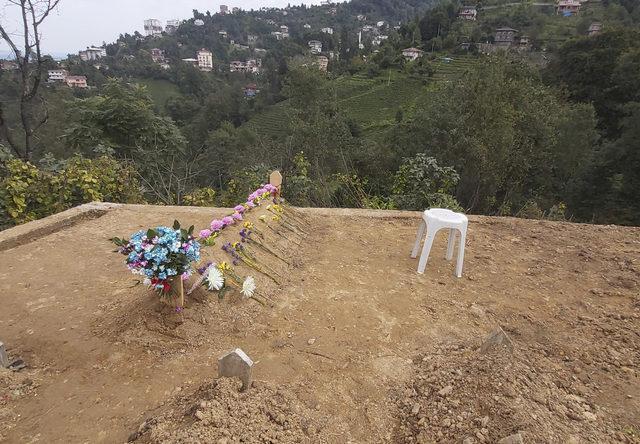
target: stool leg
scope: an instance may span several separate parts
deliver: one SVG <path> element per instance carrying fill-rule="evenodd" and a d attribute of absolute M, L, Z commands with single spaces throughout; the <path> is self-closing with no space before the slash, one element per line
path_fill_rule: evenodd
<path fill-rule="evenodd" d="M 458 254 L 456 268 L 456 276 L 461 278 L 462 273 L 464 258 L 465 245 L 466 241 L 466 228 L 463 228 L 461 231 L 460 243 L 458 249 Z"/>
<path fill-rule="evenodd" d="M 423 274 L 425 270 L 432 245 L 437 231 L 433 230 L 427 232 L 427 236 L 424 244 L 419 262 L 418 271 L 419 274 Z"/>
<path fill-rule="evenodd" d="M 411 258 L 416 258 L 419 250 L 421 240 L 424 235 L 424 233 L 426 226 L 424 220 L 422 220 L 418 229 L 418 231 L 415 243 L 411 254 Z"/>
<path fill-rule="evenodd" d="M 446 255 L 446 260 L 450 260 L 452 259 L 454 250 L 457 232 L 457 230 L 455 229 L 450 229 L 449 232 L 448 243 Z"/>

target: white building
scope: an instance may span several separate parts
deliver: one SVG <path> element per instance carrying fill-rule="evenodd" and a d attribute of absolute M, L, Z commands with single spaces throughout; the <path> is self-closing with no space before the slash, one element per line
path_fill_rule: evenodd
<path fill-rule="evenodd" d="M 213 71 L 213 54 L 209 51 L 203 48 L 197 52 L 197 58 L 198 66 L 201 71 Z"/>
<path fill-rule="evenodd" d="M 321 32 L 332 35 L 334 32 L 333 28 L 329 27 L 326 27 L 321 29 Z"/>
<path fill-rule="evenodd" d="M 307 23 L 306 23 L 303 25 L 304 29 L 311 29 L 311 25 Z"/>
<path fill-rule="evenodd" d="M 239 61 L 234 61 L 230 62 L 229 66 L 230 72 L 237 72 L 257 74 L 260 72 L 261 65 L 261 59 L 250 59 L 245 62 Z"/>
<path fill-rule="evenodd" d="M 383 41 L 388 39 L 388 36 L 386 35 L 381 35 L 373 37 L 372 42 L 372 43 L 374 46 L 378 46 L 382 44 Z"/>
<path fill-rule="evenodd" d="M 183 61 L 183 62 L 197 67 L 198 65 L 198 59 L 192 58 L 185 58 L 181 60 Z"/>
<path fill-rule="evenodd" d="M 168 20 L 165 27 L 165 32 L 169 34 L 173 34 L 178 28 L 180 26 L 181 22 L 180 20 Z"/>
<path fill-rule="evenodd" d="M 219 36 L 224 39 L 225 39 L 229 36 L 228 35 L 227 31 L 223 30 L 219 31 L 218 32 Z"/>
<path fill-rule="evenodd" d="M 48 70 L 48 81 L 51 83 L 62 82 L 62 83 L 66 82 L 66 79 L 68 75 L 68 71 L 64 69 L 54 69 L 52 70 Z"/>
<path fill-rule="evenodd" d="M 421 57 L 424 53 L 425 52 L 417 48 L 407 48 L 402 51 L 402 55 L 406 60 L 411 61 L 415 60 Z"/>
<path fill-rule="evenodd" d="M 378 21 L 376 25 L 379 28 L 383 27 L 384 25 L 385 27 L 385 22 L 383 21 Z"/>
<path fill-rule="evenodd" d="M 320 54 L 322 51 L 322 41 L 312 40 L 308 42 L 308 45 L 312 54 Z"/>
<path fill-rule="evenodd" d="M 147 36 L 154 36 L 159 35 L 163 32 L 163 27 L 161 21 L 157 19 L 148 19 L 144 21 L 144 31 Z"/>
<path fill-rule="evenodd" d="M 84 61 L 91 61 L 96 60 L 102 57 L 106 57 L 106 49 L 99 47 L 87 47 L 87 49 L 79 52 L 79 57 Z"/>
<path fill-rule="evenodd" d="M 329 59 L 325 56 L 318 56 L 316 60 L 317 65 L 320 70 L 326 72 L 328 68 Z"/>
<path fill-rule="evenodd" d="M 88 87 L 87 80 L 85 76 L 67 76 L 65 79 L 66 84 L 70 87 L 77 88 L 86 88 Z"/>

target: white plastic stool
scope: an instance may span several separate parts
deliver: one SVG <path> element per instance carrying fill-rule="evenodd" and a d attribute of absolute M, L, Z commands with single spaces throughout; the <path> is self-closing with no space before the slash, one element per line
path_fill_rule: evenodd
<path fill-rule="evenodd" d="M 416 258 L 420 245 L 421 240 L 425 233 L 425 227 L 427 232 L 418 267 L 418 273 L 423 274 L 426 267 L 427 262 L 434 239 L 439 230 L 445 228 L 449 228 L 449 234 L 446 258 L 448 260 L 452 260 L 457 232 L 460 232 L 460 240 L 458 251 L 456 270 L 456 276 L 461 278 L 464 259 L 464 252 L 468 219 L 463 213 L 456 213 L 447 209 L 434 208 L 424 211 L 422 220 L 419 227 L 414 247 L 411 254 L 411 258 Z"/>

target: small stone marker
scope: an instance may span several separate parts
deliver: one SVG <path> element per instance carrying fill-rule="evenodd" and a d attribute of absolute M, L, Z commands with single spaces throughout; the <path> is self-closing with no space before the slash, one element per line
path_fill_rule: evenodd
<path fill-rule="evenodd" d="M 242 386 L 241 391 L 245 391 L 251 386 L 252 378 L 252 373 L 253 361 L 239 348 L 236 349 L 222 356 L 218 360 L 218 377 L 238 377 L 242 382 Z"/>
<path fill-rule="evenodd" d="M 513 350 L 513 343 L 501 327 L 498 327 L 491 332 L 483 342 L 480 348 L 480 352 L 485 353 L 495 348 L 503 346 L 509 349 L 509 350 Z"/>
<path fill-rule="evenodd" d="M 8 368 L 10 364 L 4 343 L 0 341 L 0 367 L 7 368 Z"/>

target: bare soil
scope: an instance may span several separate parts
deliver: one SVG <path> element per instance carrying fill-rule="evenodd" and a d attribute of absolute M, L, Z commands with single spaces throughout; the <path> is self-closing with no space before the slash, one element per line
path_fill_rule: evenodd
<path fill-rule="evenodd" d="M 29 366 L 19 372 L 0 369 L 0 442 L 8 442 L 210 442 L 313 442 L 490 443 L 518 433 L 524 442 L 640 442 L 640 229 L 485 217 L 470 217 L 464 275 L 459 279 L 453 276 L 454 263 L 444 260 L 445 235 L 438 236 L 425 275 L 416 275 L 417 261 L 409 257 L 420 215 L 390 212 L 295 210 L 286 228 L 270 220 L 273 230 L 257 222 L 258 210 L 251 217 L 263 233 L 263 241 L 281 260 L 255 246 L 254 253 L 278 282 L 247 266 L 238 267 L 239 274 L 256 276 L 259 293 L 273 302 L 271 307 L 231 294 L 222 301 L 203 291 L 195 291 L 182 314 L 165 307 L 128 272 L 108 239 L 160 224 L 169 225 L 176 219 L 200 229 L 225 210 L 126 206 L 0 253 L 0 340 L 7 344 L 11 358 L 23 358 Z M 253 388 L 241 394 L 238 381 L 217 378 L 217 357 L 235 347 L 243 348 L 255 361 Z M 500 325 L 514 346 L 479 352 L 483 339 Z M 222 261 L 221 242 L 206 253 L 206 259 Z M 229 231 L 222 238 L 231 240 L 238 233 Z"/>

